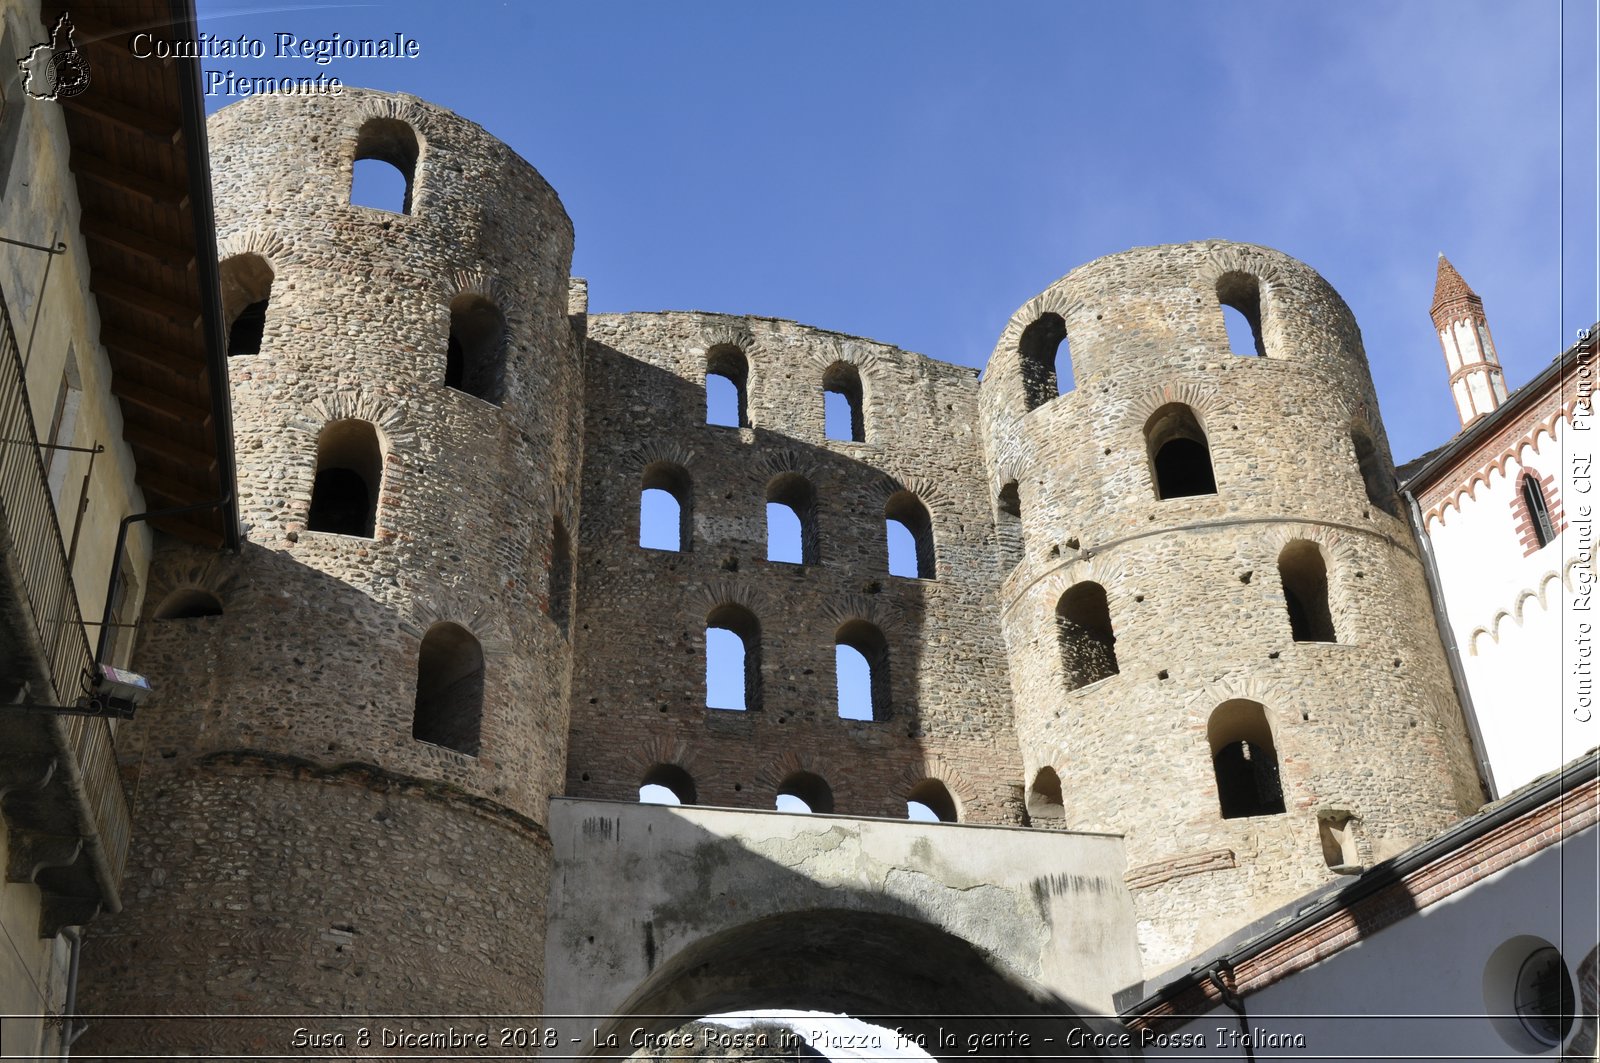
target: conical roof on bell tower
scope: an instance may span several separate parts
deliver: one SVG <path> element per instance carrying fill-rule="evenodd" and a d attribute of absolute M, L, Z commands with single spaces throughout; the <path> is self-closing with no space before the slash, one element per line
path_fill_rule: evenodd
<path fill-rule="evenodd" d="M 1458 315 L 1449 312 L 1465 310 L 1474 311 L 1483 316 L 1483 304 L 1481 299 L 1465 280 L 1445 255 L 1441 252 L 1438 256 L 1436 283 L 1431 308 L 1431 313 L 1437 326 L 1442 327 L 1441 313 L 1448 315 L 1446 320 Z"/>
<path fill-rule="evenodd" d="M 1436 282 L 1430 313 L 1436 328 L 1449 370 L 1451 390 L 1463 428 L 1468 426 L 1497 408 L 1507 398 L 1503 375 L 1489 330 L 1483 302 L 1441 251 L 1438 258 Z"/>

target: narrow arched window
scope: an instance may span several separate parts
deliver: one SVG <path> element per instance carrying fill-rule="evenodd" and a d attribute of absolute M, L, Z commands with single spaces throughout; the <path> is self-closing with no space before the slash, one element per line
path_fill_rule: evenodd
<path fill-rule="evenodd" d="M 934 778 L 923 779 L 907 793 L 907 818 L 916 821 L 941 822 L 953 823 L 959 821 L 959 809 L 955 799 L 944 782 Z"/>
<path fill-rule="evenodd" d="M 402 214 L 411 214 L 417 163 L 420 155 L 420 146 L 414 130 L 404 122 L 388 118 L 372 118 L 363 124 L 358 133 L 354 156 L 350 201 L 353 205 Z"/>
<path fill-rule="evenodd" d="M 864 397 L 861 379 L 857 366 L 844 362 L 835 362 L 825 372 L 823 378 L 825 430 L 825 437 L 834 440 L 860 442 L 865 440 L 864 419 Z"/>
<path fill-rule="evenodd" d="M 316 471 L 307 522 L 308 530 L 371 538 L 374 534 L 376 512 L 382 484 L 383 454 L 375 426 L 361 419 L 346 419 L 329 423 L 319 436 Z"/>
<path fill-rule="evenodd" d="M 1061 784 L 1057 773 L 1051 766 L 1043 766 L 1036 772 L 1026 794 L 1026 809 L 1030 820 L 1036 823 L 1059 823 L 1065 819 Z"/>
<path fill-rule="evenodd" d="M 570 623 L 573 573 L 571 544 L 569 536 L 561 519 L 557 516 L 553 521 L 552 540 L 549 571 L 548 614 L 564 636 L 568 633 Z"/>
<path fill-rule="evenodd" d="M 936 579 L 936 555 L 931 517 L 923 503 L 911 492 L 902 490 L 893 494 L 886 503 L 885 516 L 890 574 L 909 578 Z"/>
<path fill-rule="evenodd" d="M 154 620 L 193 619 L 223 615 L 223 607 L 219 598 L 210 592 L 197 588 L 186 588 L 170 593 L 160 604 L 154 614 Z"/>
<path fill-rule="evenodd" d="M 1351 433 L 1352 444 L 1367 498 L 1371 504 L 1391 515 L 1399 516 L 1392 476 L 1387 473 L 1382 457 L 1369 433 L 1363 426 L 1352 426 Z"/>
<path fill-rule="evenodd" d="M 639 802 L 650 804 L 691 805 L 696 803 L 696 789 L 692 776 L 681 766 L 674 764 L 657 764 L 645 773 L 639 788 Z"/>
<path fill-rule="evenodd" d="M 1208 736 L 1222 817 L 1226 819 L 1284 813 L 1285 809 L 1277 757 L 1270 728 L 1263 705 L 1240 699 L 1224 703 L 1213 712 L 1208 723 Z"/>
<path fill-rule="evenodd" d="M 1524 474 L 1521 480 L 1521 492 L 1531 531 L 1538 549 L 1548 545 L 1555 537 L 1555 531 L 1543 487 L 1535 475 Z"/>
<path fill-rule="evenodd" d="M 1023 560 L 1024 544 L 1021 515 L 1021 508 L 1018 483 L 1014 480 L 1006 483 L 999 492 L 996 505 L 996 528 L 998 552 L 1002 574 L 1007 573 Z"/>
<path fill-rule="evenodd" d="M 1073 389 L 1074 381 L 1072 364 L 1064 319 L 1056 313 L 1046 312 L 1035 319 L 1023 332 L 1019 342 L 1019 354 L 1027 409 L 1031 410 Z"/>
<path fill-rule="evenodd" d="M 865 621 L 857 619 L 847 622 L 838 629 L 835 636 L 838 715 L 842 718 L 862 720 L 882 720 L 888 718 L 890 705 L 888 642 L 880 629 Z"/>
<path fill-rule="evenodd" d="M 831 789 L 825 780 L 813 773 L 801 771 L 791 774 L 779 786 L 774 808 L 779 811 L 824 814 L 831 814 L 834 810 L 834 801 Z"/>
<path fill-rule="evenodd" d="M 817 527 L 817 504 L 815 490 L 808 480 L 796 473 L 786 473 L 775 478 L 767 485 L 766 506 L 768 537 L 767 560 L 798 564 L 817 564 L 819 557 L 819 537 Z"/>
<path fill-rule="evenodd" d="M 1257 277 L 1251 274 L 1235 271 L 1224 274 L 1217 280 L 1216 293 L 1223 315 L 1230 348 L 1235 355 L 1266 356 L 1262 327 L 1262 307 L 1260 283 Z"/>
<path fill-rule="evenodd" d="M 655 462 L 644 468 L 641 485 L 639 545 L 643 548 L 671 551 L 688 551 L 692 542 L 692 482 L 686 470 L 670 462 Z"/>
<path fill-rule="evenodd" d="M 464 628 L 455 623 L 439 622 L 429 628 L 422 642 L 419 657 L 413 735 L 415 739 L 474 756 L 478 755 L 484 688 L 484 656 L 478 640 Z"/>
<path fill-rule="evenodd" d="M 1058 636 L 1068 691 L 1074 690 L 1119 673 L 1114 646 L 1115 642 L 1106 593 L 1100 583 L 1082 582 L 1068 589 L 1059 600 L 1056 611 Z"/>
<path fill-rule="evenodd" d="M 262 350 L 272 287 L 275 275 L 269 264 L 259 255 L 247 253 L 229 257 L 218 266 L 223 312 L 228 331 L 228 357 L 258 354 Z"/>
<path fill-rule="evenodd" d="M 761 699 L 760 628 L 756 617 L 745 607 L 729 603 L 718 606 L 708 614 L 706 622 L 706 672 L 707 708 L 746 710 L 759 708 Z"/>
<path fill-rule="evenodd" d="M 707 354 L 706 377 L 706 424 L 731 427 L 748 427 L 747 390 L 749 365 L 744 353 L 734 345 L 719 345 Z"/>
<path fill-rule="evenodd" d="M 1145 427 L 1148 456 L 1157 498 L 1165 499 L 1217 493 L 1217 489 L 1207 438 L 1193 410 L 1183 403 L 1169 403 L 1152 414 Z"/>
<path fill-rule="evenodd" d="M 463 293 L 450 302 L 450 328 L 446 353 L 445 385 L 489 402 L 499 403 L 502 389 L 506 327 L 504 318 L 493 302 L 477 294 Z"/>
<path fill-rule="evenodd" d="M 1278 567 L 1293 639 L 1297 642 L 1337 642 L 1329 602 L 1327 568 L 1321 548 L 1317 543 L 1297 539 L 1285 546 L 1278 558 Z"/>

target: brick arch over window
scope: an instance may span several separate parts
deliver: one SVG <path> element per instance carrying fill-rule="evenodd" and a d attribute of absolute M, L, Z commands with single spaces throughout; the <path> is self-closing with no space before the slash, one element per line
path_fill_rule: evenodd
<path fill-rule="evenodd" d="M 1026 810 L 1031 821 L 1036 824 L 1059 824 L 1065 821 L 1064 800 L 1059 776 L 1053 767 L 1046 765 L 1036 771 L 1028 787 L 1026 797 Z"/>
<path fill-rule="evenodd" d="M 1400 516 L 1393 478 L 1387 471 L 1370 429 L 1364 422 L 1358 421 L 1351 425 L 1350 434 L 1358 470 L 1362 480 L 1366 496 L 1371 504 L 1392 516 Z"/>
<path fill-rule="evenodd" d="M 916 495 L 907 490 L 897 490 L 887 499 L 884 512 L 885 521 L 900 524 L 909 534 L 915 546 L 915 578 L 935 579 L 937 575 L 936 547 L 931 516 L 926 506 Z"/>
<path fill-rule="evenodd" d="M 399 119 L 390 117 L 372 117 L 363 122 L 357 133 L 352 163 L 352 197 L 357 194 L 357 184 L 360 178 L 357 170 L 363 162 L 376 162 L 393 167 L 404 180 L 403 193 L 394 213 L 410 215 L 413 211 L 413 199 L 422 147 L 413 126 Z M 391 209 L 386 205 L 376 209 Z"/>
<path fill-rule="evenodd" d="M 697 791 L 694 780 L 688 771 L 678 764 L 670 763 L 658 763 L 646 771 L 640 781 L 641 799 L 646 786 L 658 786 L 670 792 L 680 805 L 694 805 L 697 801 Z"/>
<path fill-rule="evenodd" d="M 1293 641 L 1333 643 L 1338 641 L 1330 606 L 1328 567 L 1322 549 L 1317 543 L 1302 539 L 1293 541 L 1284 546 L 1277 560 Z"/>
<path fill-rule="evenodd" d="M 1114 648 L 1115 641 L 1105 589 L 1100 583 L 1087 581 L 1073 585 L 1059 598 L 1056 609 L 1057 633 L 1067 690 L 1074 690 L 1120 673 Z"/>
<path fill-rule="evenodd" d="M 1166 499 L 1218 493 L 1207 436 L 1194 410 L 1184 403 L 1173 402 L 1160 407 L 1151 414 L 1144 427 L 1150 471 L 1157 499 Z"/>
<path fill-rule="evenodd" d="M 706 375 L 707 423 L 731 427 L 749 427 L 748 404 L 748 389 L 750 366 L 748 356 L 741 348 L 730 343 L 723 343 L 712 347 L 706 355 Z M 722 380 L 724 389 L 731 389 L 731 410 L 726 407 L 715 394 L 714 380 Z"/>
<path fill-rule="evenodd" d="M 865 441 L 865 395 L 861 374 L 856 365 L 842 360 L 833 363 L 824 371 L 822 383 L 825 399 L 825 424 L 828 419 L 826 409 L 828 395 L 835 395 L 847 406 L 849 434 L 845 435 L 829 431 L 825 434 L 828 438 L 859 442 Z M 841 416 L 840 421 L 846 420 Z"/>
<path fill-rule="evenodd" d="M 316 472 L 307 520 L 307 529 L 370 538 L 374 537 L 377 509 L 383 483 L 384 450 L 376 427 L 368 421 L 352 417 L 329 423 L 318 436 Z"/>
<path fill-rule="evenodd" d="M 845 648 L 859 655 L 866 665 L 868 672 L 868 689 L 870 704 L 870 719 L 878 721 L 888 719 L 891 711 L 889 643 L 882 629 L 863 619 L 851 619 L 840 625 L 835 634 L 836 663 L 840 655 L 839 648 Z M 846 703 L 845 676 L 839 675 L 839 715 L 845 715 Z"/>
<path fill-rule="evenodd" d="M 960 821 L 960 808 L 954 796 L 947 785 L 940 779 L 931 777 L 921 780 L 906 793 L 907 802 L 915 802 L 924 806 L 935 815 L 940 822 L 954 823 Z"/>
<path fill-rule="evenodd" d="M 224 259 L 219 266 L 219 273 L 224 320 L 228 333 L 227 353 L 229 357 L 259 354 L 262 347 L 275 272 L 265 258 L 258 254 L 246 252 Z"/>
<path fill-rule="evenodd" d="M 1254 701 L 1236 699 L 1223 703 L 1213 711 L 1208 721 L 1207 734 L 1222 819 L 1278 814 L 1285 812 L 1278 758 L 1264 706 Z"/>
<path fill-rule="evenodd" d="M 501 402 L 505 365 L 506 321 L 501 309 L 491 300 L 476 293 L 461 293 L 452 298 L 449 306 L 450 320 L 446 351 L 445 385 L 495 404 Z"/>
<path fill-rule="evenodd" d="M 1072 389 L 1072 370 L 1066 325 L 1062 316 L 1054 312 L 1043 312 L 1023 330 L 1018 342 L 1018 351 L 1027 409 L 1031 411 Z M 1060 362 L 1061 356 L 1066 358 L 1066 372 L 1063 379 Z"/>
<path fill-rule="evenodd" d="M 762 694 L 761 655 L 761 627 L 756 615 L 743 605 L 727 602 L 715 606 L 708 612 L 705 623 L 707 644 L 706 656 L 708 691 L 707 708 L 713 708 L 757 711 L 761 706 Z M 710 685 L 712 669 L 737 666 L 743 673 L 742 704 L 712 704 Z M 740 659 L 736 662 L 715 660 L 712 644 L 712 631 L 729 632 L 737 641 Z"/>
<path fill-rule="evenodd" d="M 1263 323 L 1263 299 L 1261 282 L 1255 274 L 1234 270 L 1223 273 L 1216 279 L 1215 290 L 1220 310 L 1226 315 L 1227 309 L 1236 312 L 1248 328 L 1251 342 L 1251 349 L 1233 348 L 1233 354 L 1266 357 L 1268 353 L 1264 340 Z"/>
<path fill-rule="evenodd" d="M 1537 470 L 1525 466 L 1517 481 L 1511 504 L 1514 531 L 1523 550 L 1523 556 L 1529 556 L 1551 543 L 1566 525 L 1562 506 L 1554 476 L 1541 476 Z"/>
<path fill-rule="evenodd" d="M 808 811 L 815 814 L 830 814 L 834 812 L 835 805 L 832 789 L 823 777 L 811 771 L 800 771 L 789 774 L 777 787 L 777 797 L 787 796 L 795 798 L 804 803 Z"/>
<path fill-rule="evenodd" d="M 817 520 L 818 508 L 816 491 L 810 480 L 796 472 L 784 472 L 770 480 L 766 489 L 766 500 L 769 519 L 768 560 L 790 560 L 807 565 L 819 563 L 820 558 L 820 539 Z M 773 556 L 774 546 L 771 523 L 771 509 L 774 505 L 789 509 L 799 526 L 799 556 L 794 558 L 777 558 Z"/>
<path fill-rule="evenodd" d="M 215 594 L 199 587 L 187 587 L 170 592 L 160 603 L 153 615 L 154 620 L 194 619 L 224 615 L 223 601 Z"/>
<path fill-rule="evenodd" d="M 640 531 L 638 542 L 641 547 L 674 551 L 689 551 L 692 546 L 693 513 L 694 499 L 693 482 L 686 468 L 673 462 L 657 461 L 646 465 L 640 474 Z M 670 537 L 674 527 L 672 510 L 676 508 L 676 540 Z M 650 492 L 660 492 L 662 496 L 651 497 Z M 656 522 L 662 522 L 662 527 L 651 526 Z"/>
<path fill-rule="evenodd" d="M 484 652 L 478 640 L 460 624 L 439 621 L 429 628 L 421 643 L 412 734 L 415 739 L 474 756 L 479 753 L 484 687 Z"/>

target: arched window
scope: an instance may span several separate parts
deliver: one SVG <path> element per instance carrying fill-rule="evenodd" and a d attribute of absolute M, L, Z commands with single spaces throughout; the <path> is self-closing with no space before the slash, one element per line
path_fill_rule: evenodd
<path fill-rule="evenodd" d="M 916 496 L 908 491 L 903 490 L 893 493 L 885 506 L 886 534 L 888 538 L 889 574 L 909 578 L 936 579 L 936 564 L 935 547 L 931 517 L 926 508 Z"/>
<path fill-rule="evenodd" d="M 553 521 L 551 556 L 549 572 L 548 610 L 550 617 L 564 636 L 569 630 L 571 609 L 573 576 L 571 543 L 563 522 L 557 516 Z"/>
<path fill-rule="evenodd" d="M 376 511 L 381 489 L 384 457 L 375 426 L 365 420 L 346 419 L 329 423 L 319 436 L 317 466 L 307 521 L 308 530 L 371 538 L 374 534 Z"/>
<path fill-rule="evenodd" d="M 1192 409 L 1181 403 L 1170 403 L 1156 410 L 1144 426 L 1148 453 L 1157 499 L 1164 499 L 1217 493 L 1207 437 Z"/>
<path fill-rule="evenodd" d="M 761 697 L 760 653 L 760 629 L 756 616 L 742 606 L 728 603 L 713 608 L 706 619 L 706 675 L 708 708 L 746 710 L 759 708 Z"/>
<path fill-rule="evenodd" d="M 1286 602 L 1293 640 L 1297 642 L 1338 642 L 1330 610 L 1326 563 L 1320 545 L 1306 540 L 1296 540 L 1285 546 L 1278 558 L 1278 568 Z"/>
<path fill-rule="evenodd" d="M 1284 813 L 1285 809 L 1277 759 L 1264 707 L 1255 702 L 1240 699 L 1224 703 L 1213 712 L 1208 723 L 1208 736 L 1222 817 L 1227 819 Z"/>
<path fill-rule="evenodd" d="M 445 385 L 497 405 L 500 400 L 504 370 L 504 353 L 506 329 L 504 317 L 492 301 L 475 294 L 463 293 L 450 302 L 450 331 L 447 345 Z"/>
<path fill-rule="evenodd" d="M 647 771 L 641 782 L 639 793 L 639 802 L 653 804 L 691 805 L 696 803 L 696 789 L 693 779 L 686 770 L 676 764 L 657 764 Z"/>
<path fill-rule="evenodd" d="M 411 214 L 415 176 L 421 148 L 415 133 L 405 122 L 389 118 L 372 118 L 363 124 L 358 134 L 354 156 L 350 202 L 354 205 L 403 214 Z"/>
<path fill-rule="evenodd" d="M 1251 274 L 1235 271 L 1224 274 L 1217 279 L 1216 290 L 1218 301 L 1222 310 L 1230 347 L 1234 354 L 1265 357 L 1267 353 L 1263 342 L 1261 293 L 1259 279 Z"/>
<path fill-rule="evenodd" d="M 713 348 L 707 355 L 706 376 L 706 424 L 733 427 L 749 427 L 747 404 L 748 362 L 743 352 L 736 346 L 725 344 Z"/>
<path fill-rule="evenodd" d="M 1000 490 L 996 505 L 996 524 L 998 555 L 1002 574 L 1007 573 L 1023 560 L 1024 544 L 1018 483 L 1014 480 L 1006 483 Z"/>
<path fill-rule="evenodd" d="M 1058 636 L 1068 691 L 1074 690 L 1119 673 L 1114 647 L 1115 637 L 1113 633 L 1107 598 L 1104 588 L 1096 582 L 1084 582 L 1072 586 L 1059 599 L 1056 612 Z"/>
<path fill-rule="evenodd" d="M 216 595 L 198 588 L 187 588 L 171 592 L 160 604 L 154 614 L 154 620 L 190 619 L 223 615 L 223 605 Z"/>
<path fill-rule="evenodd" d="M 907 793 L 908 819 L 953 823 L 959 821 L 959 810 L 956 802 L 945 783 L 938 779 L 929 778 L 921 781 Z"/>
<path fill-rule="evenodd" d="M 775 807 L 778 811 L 829 814 L 834 811 L 833 794 L 826 781 L 816 774 L 802 771 L 789 775 L 778 788 Z"/>
<path fill-rule="evenodd" d="M 823 375 L 825 430 L 825 437 L 834 440 L 861 442 L 865 440 L 864 421 L 864 399 L 861 378 L 856 366 L 842 361 L 833 363 Z"/>
<path fill-rule="evenodd" d="M 847 621 L 835 634 L 838 713 L 841 718 L 864 720 L 883 720 L 888 718 L 890 702 L 888 642 L 880 629 L 864 620 Z"/>
<path fill-rule="evenodd" d="M 1543 487 L 1536 475 L 1525 473 L 1521 479 L 1521 493 L 1529 525 L 1538 548 L 1542 548 L 1555 539 L 1555 531 Z"/>
<path fill-rule="evenodd" d="M 1027 409 L 1031 410 L 1073 389 L 1074 383 L 1073 370 L 1065 323 L 1061 316 L 1052 312 L 1043 313 L 1025 329 L 1019 341 L 1022 375 Z"/>
<path fill-rule="evenodd" d="M 1351 428 L 1352 443 L 1367 498 L 1372 505 L 1393 516 L 1399 516 L 1392 476 L 1386 472 L 1383 460 L 1369 432 L 1363 426 L 1357 425 Z"/>
<path fill-rule="evenodd" d="M 1030 820 L 1036 823 L 1062 823 L 1065 818 L 1061 784 L 1057 773 L 1051 766 L 1043 766 L 1036 772 L 1026 795 L 1026 809 Z"/>
<path fill-rule="evenodd" d="M 259 255 L 247 253 L 230 257 L 219 265 L 219 276 L 224 317 L 228 328 L 228 357 L 261 353 L 274 273 L 269 264 Z"/>
<path fill-rule="evenodd" d="M 455 623 L 439 622 L 428 629 L 420 648 L 413 734 L 415 739 L 474 756 L 478 755 L 484 688 L 484 656 L 478 640 L 464 628 Z"/>
<path fill-rule="evenodd" d="M 690 550 L 692 542 L 692 482 L 686 470 L 670 462 L 654 462 L 644 469 L 641 482 L 640 523 L 639 544 L 642 548 L 672 551 Z"/>
<path fill-rule="evenodd" d="M 819 557 L 819 537 L 817 527 L 817 502 L 814 488 L 808 480 L 796 473 L 784 473 L 768 483 L 766 494 L 766 507 L 768 534 L 767 560 L 799 564 L 817 564 Z"/>

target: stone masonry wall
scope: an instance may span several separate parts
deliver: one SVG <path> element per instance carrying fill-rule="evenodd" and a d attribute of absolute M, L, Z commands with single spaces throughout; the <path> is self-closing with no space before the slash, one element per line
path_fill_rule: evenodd
<path fill-rule="evenodd" d="M 572 227 L 554 192 L 529 165 L 472 123 L 410 97 L 351 90 L 338 98 L 255 97 L 216 114 L 209 129 L 225 292 L 271 272 L 261 352 L 229 359 L 241 510 L 248 542 L 238 556 L 210 556 L 168 542 L 153 565 L 137 665 L 158 692 L 121 738 L 140 848 L 126 888 L 144 900 L 94 927 L 104 945 L 87 949 L 86 998 L 94 1010 L 292 1011 L 380 1006 L 413 1013 L 457 1007 L 536 1013 L 541 1003 L 542 901 L 550 858 L 543 818 L 565 772 L 570 642 L 547 614 L 555 521 L 576 527 L 583 349 L 567 313 Z M 478 640 L 484 655 L 481 736 L 475 756 L 413 738 L 421 638 L 438 622 L 458 623 Z M 381 445 L 381 485 L 373 538 L 306 529 L 321 431 L 346 418 L 370 422 Z M 452 301 L 464 294 L 490 301 L 505 318 L 499 405 L 444 385 Z M 414 133 L 419 149 L 408 214 L 352 206 L 348 199 L 359 132 L 370 121 Z M 184 989 L 154 1009 L 96 958 L 124 954 Z M 221 602 L 221 616 L 157 619 L 170 595 L 201 590 Z M 359 980 L 318 942 L 337 925 L 354 925 Z M 155 1025 L 106 1031 L 96 1051 L 161 1035 Z M 194 978 L 199 941 L 217 943 L 207 969 L 225 976 Z"/>
<path fill-rule="evenodd" d="M 677 313 L 591 317 L 584 495 L 568 794 L 633 800 L 646 771 L 659 764 L 678 765 L 693 777 L 700 804 L 771 809 L 778 786 L 795 770 L 819 774 L 832 789 L 837 813 L 905 817 L 907 795 L 924 778 L 944 781 L 967 822 L 1018 822 L 1016 744 L 1011 727 L 1003 644 L 994 621 L 995 534 L 985 508 L 975 419 L 978 386 L 973 372 L 868 341 L 770 319 Z M 706 708 L 705 631 L 708 613 L 723 601 L 743 604 L 760 622 L 763 704 L 749 712 Z M 834 636 L 852 618 L 880 627 L 889 643 L 890 709 L 883 720 L 841 720 L 836 711 Z M 639 547 L 641 474 L 646 466 L 665 461 L 685 468 L 693 482 L 693 528 L 688 550 L 670 552 Z M 765 491 L 771 479 L 792 471 L 805 477 L 817 492 L 818 564 L 767 562 Z M 931 514 L 937 566 L 935 579 L 896 578 L 887 572 L 884 510 L 888 498 L 902 488 L 916 494 Z M 706 356 L 724 344 L 738 348 L 749 363 L 748 428 L 706 425 Z M 864 442 L 824 439 L 823 373 L 840 360 L 856 366 L 863 384 Z"/>
<path fill-rule="evenodd" d="M 993 496 L 1010 480 L 1018 482 L 1025 557 L 1005 578 L 1000 595 L 1026 776 L 1050 766 L 1060 776 L 1067 828 L 1126 832 L 1147 969 L 1158 971 L 1331 877 L 1319 838 L 1318 813 L 1351 813 L 1368 865 L 1436 832 L 1482 802 L 1409 527 L 1368 500 L 1350 431 L 1362 425 L 1382 453 L 1383 484 L 1394 482 L 1359 333 L 1339 296 L 1306 266 L 1268 249 L 1216 242 L 1134 250 L 1078 268 L 1017 312 L 997 347 L 984 378 L 983 407 Z M 1212 710 L 1238 698 L 1264 706 L 1281 772 L 1286 813 L 1224 820 L 1221 815 L 1207 729 Z M 1143 431 L 1152 414 L 1174 400 L 1191 406 L 1208 439 L 1218 492 L 1158 500 Z M 1055 609 L 1066 590 L 1086 580 L 1104 586 L 1119 673 L 1069 691 Z M 1302 538 L 1319 545 L 1326 562 L 1337 644 L 1293 642 L 1277 560 L 1285 545 Z M 1028 412 L 1017 341 L 1031 321 L 1052 311 L 1065 319 L 1077 388 Z M 1242 273 L 1260 279 L 1264 357 L 1231 353 L 1217 296 L 1218 279 Z"/>

